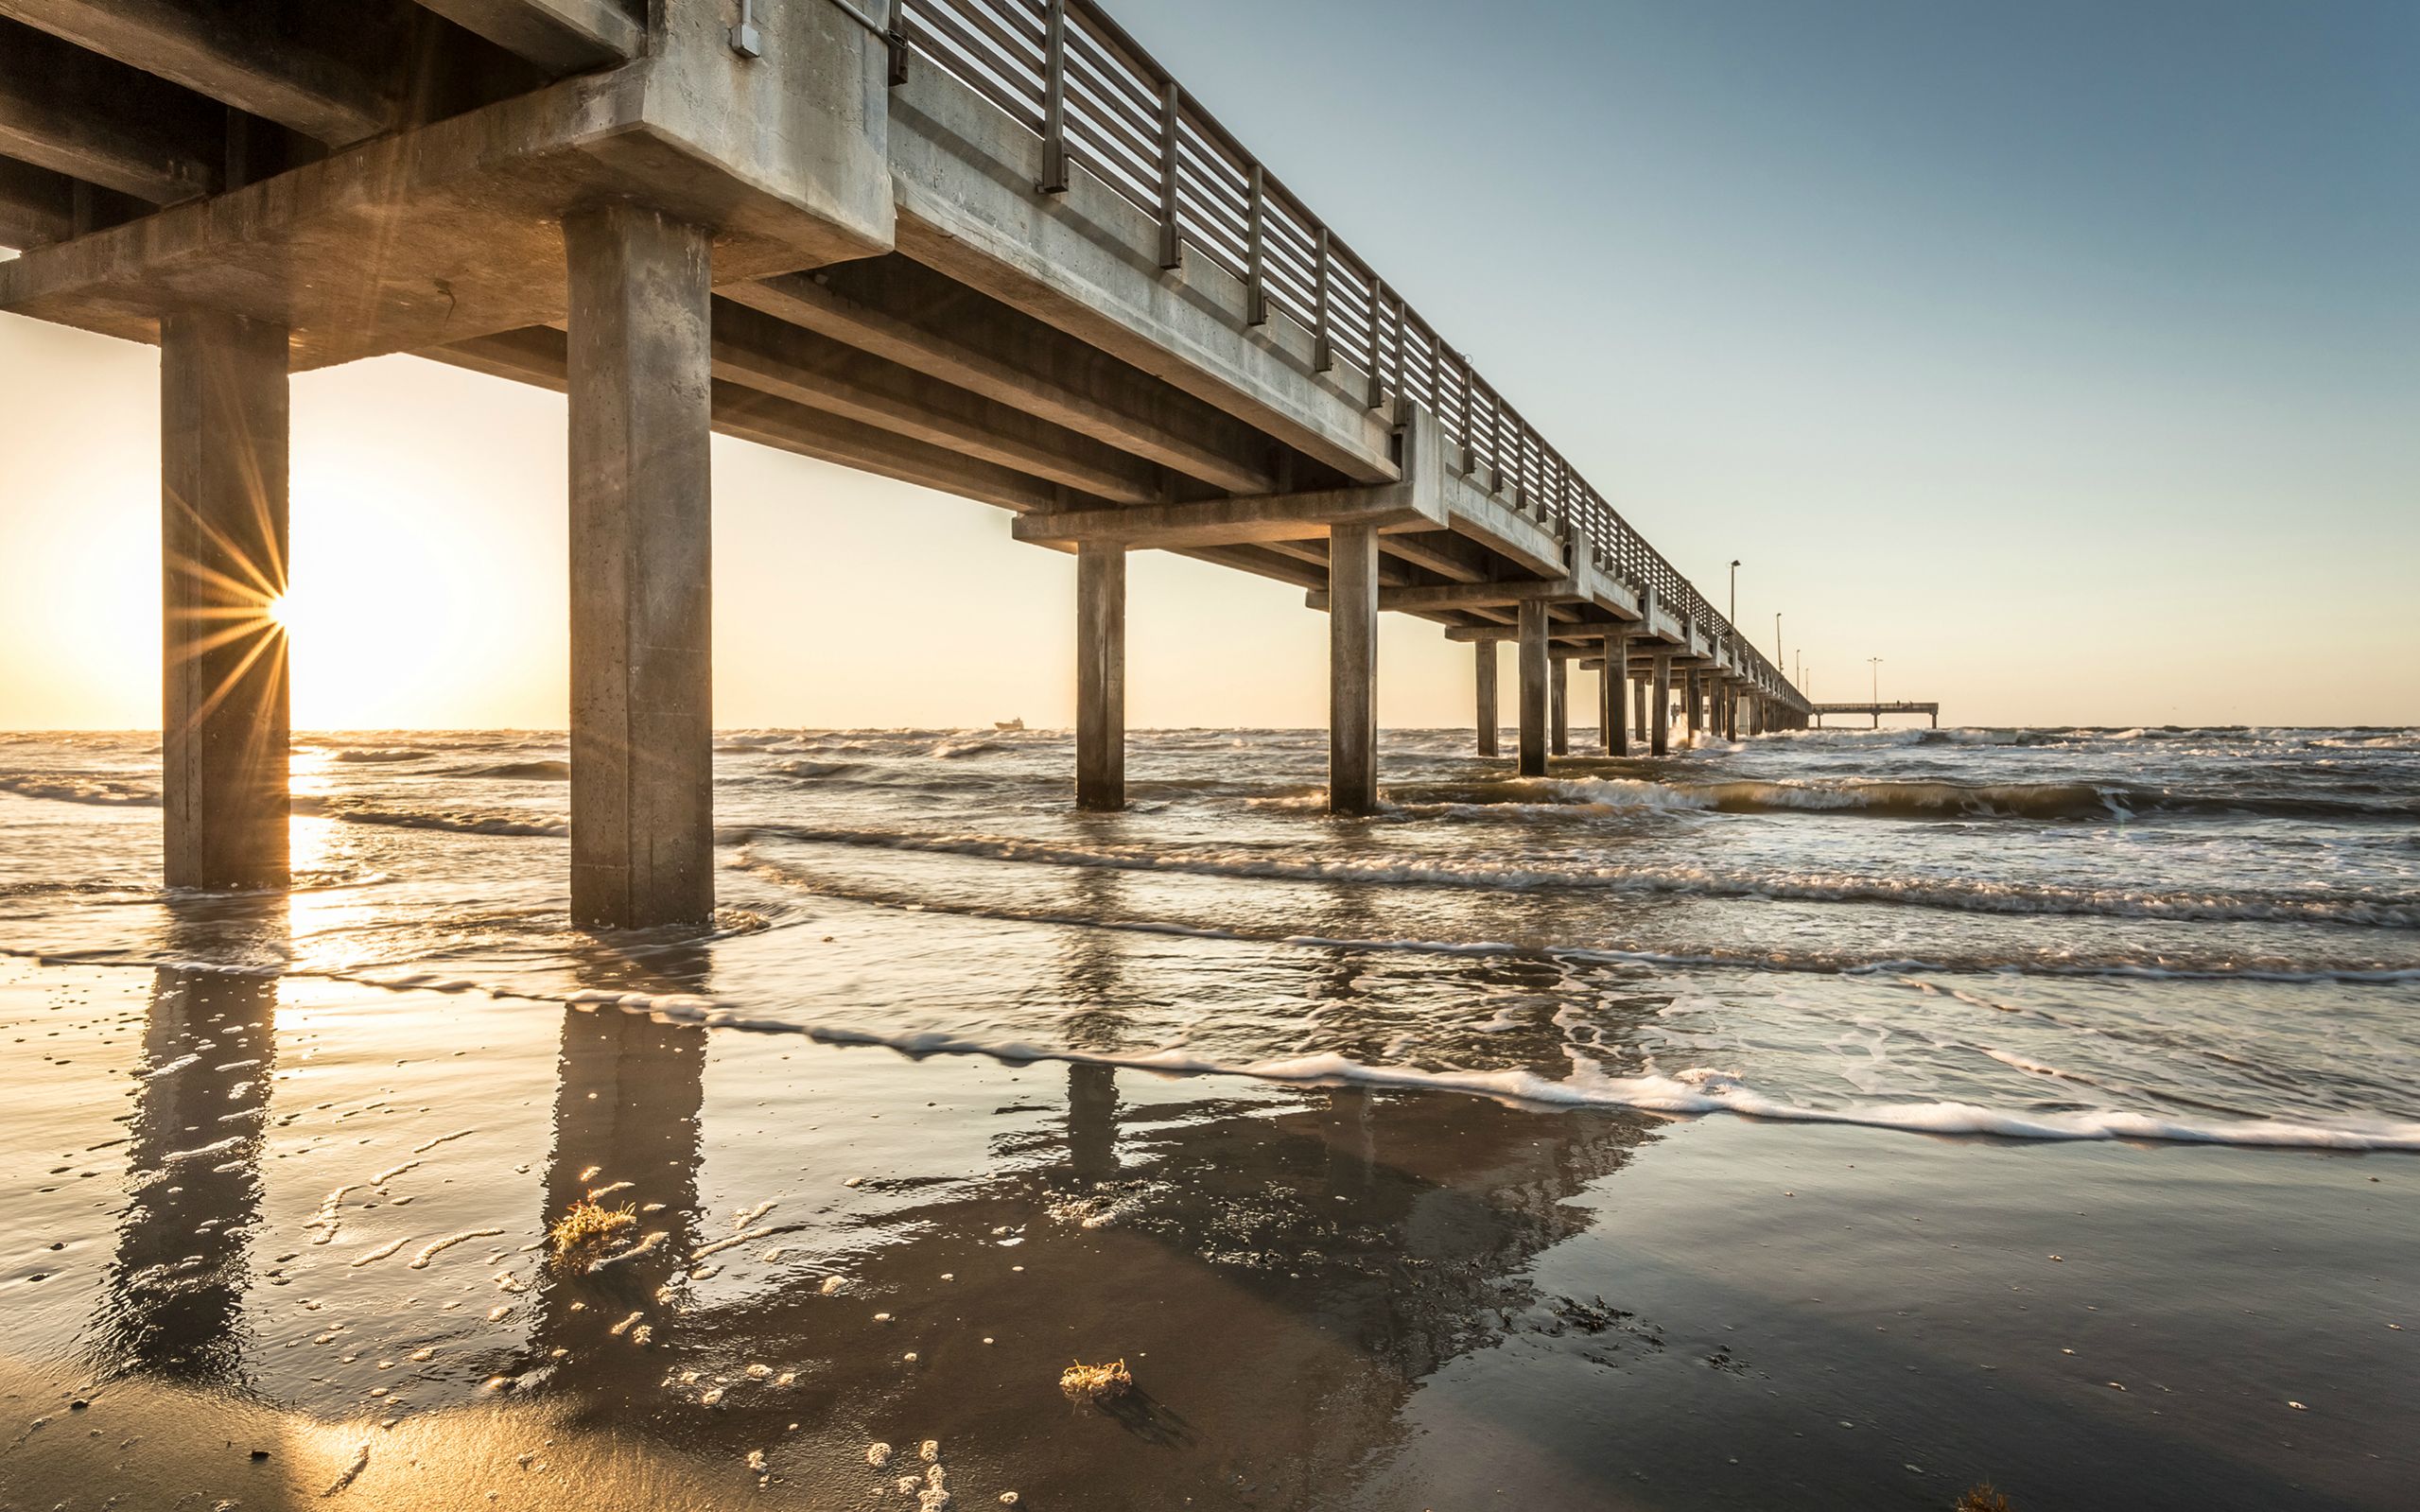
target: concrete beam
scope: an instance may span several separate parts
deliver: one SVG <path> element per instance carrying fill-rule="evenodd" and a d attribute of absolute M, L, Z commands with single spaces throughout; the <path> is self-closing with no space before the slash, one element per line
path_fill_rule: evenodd
<path fill-rule="evenodd" d="M 23 250 L 68 239 L 76 233 L 76 182 L 62 175 L 9 158 L 0 156 L 0 247 Z"/>
<path fill-rule="evenodd" d="M 207 5 L 199 0 L 0 0 L 0 13 L 82 47 L 334 146 L 357 143 L 388 128 L 396 104 L 362 65 L 299 41 L 282 7 Z"/>
<path fill-rule="evenodd" d="M 710 920 L 715 894 L 711 815 L 710 353 L 709 237 L 704 230 L 618 202 L 579 215 L 565 224 L 571 300 L 568 332 L 571 598 L 571 909 L 576 923 L 628 928 Z"/>
<path fill-rule="evenodd" d="M 1434 530 L 1445 520 L 1440 487 L 1441 447 L 1434 416 L 1416 410 L 1399 435 L 1398 479 L 1378 485 L 1167 505 L 1068 511 L 1024 516 L 1012 527 L 1016 540 L 1059 546 L 1088 540 L 1114 541 L 1135 548 L 1315 540 L 1341 527 L 1367 526 L 1380 531 Z"/>
<path fill-rule="evenodd" d="M 646 48 L 645 27 L 615 0 L 418 0 L 418 4 L 555 76 L 637 58 Z"/>
<path fill-rule="evenodd" d="M 1062 502 L 1061 492 L 1033 478 L 728 382 L 712 385 L 713 429 L 779 449 L 1019 512 L 1046 509 Z M 419 356 L 484 374 L 566 392 L 565 336 L 561 332 L 541 325 L 425 350 Z"/>
<path fill-rule="evenodd" d="M 1377 732 L 1375 701 L 1377 667 L 1378 531 L 1371 524 L 1352 524 L 1332 530 L 1329 554 L 1331 599 L 1330 812 L 1364 816 L 1377 808 Z"/>
<path fill-rule="evenodd" d="M 1089 495 L 1124 503 L 1160 502 L 1167 492 L 1155 466 L 1010 407 L 938 381 L 732 302 L 717 299 L 714 321 L 714 372 L 722 379 L 1067 486 Z"/>
<path fill-rule="evenodd" d="M 1505 582 L 1408 585 L 1381 589 L 1379 606 L 1382 610 L 1408 612 L 1514 606 L 1531 600 L 1558 602 L 1577 602 L 1584 599 L 1576 582 L 1565 581 Z M 1307 606 L 1315 609 L 1327 608 L 1324 594 L 1310 594 Z"/>
<path fill-rule="evenodd" d="M 1078 547 L 1077 679 L 1077 806 L 1088 810 L 1116 810 L 1124 808 L 1123 769 L 1126 551 L 1114 544 L 1088 543 Z"/>
<path fill-rule="evenodd" d="M 22 25 L 0 20 L 0 154 L 157 204 L 199 198 L 211 190 L 223 157 L 224 111 L 188 92 Z"/>
<path fill-rule="evenodd" d="M 163 323 L 161 374 L 164 680 L 163 726 L 165 879 L 169 887 L 281 887 L 287 881 L 290 721 L 287 636 L 269 610 L 287 588 L 289 408 L 285 331 L 216 312 L 174 315 Z"/>
<path fill-rule="evenodd" d="M 726 288 L 729 299 L 1167 467 L 1176 473 L 1236 495 L 1274 492 L 1267 441 L 1226 415 L 1022 313 L 994 304 L 904 259 L 878 258 L 819 275 L 785 275 Z"/>

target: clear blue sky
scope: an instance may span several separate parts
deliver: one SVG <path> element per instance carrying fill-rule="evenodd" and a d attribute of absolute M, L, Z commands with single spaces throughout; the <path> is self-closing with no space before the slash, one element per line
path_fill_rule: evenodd
<path fill-rule="evenodd" d="M 1818 697 L 1862 696 L 1876 654 L 1886 696 L 1940 697 L 1959 722 L 2420 722 L 2420 4 L 1951 4 L 1891 0 L 1111 0 L 1111 10 L 1510 394 L 1681 568 L 1720 600 L 1724 563 L 1741 557 L 1740 618 L 1768 645 L 1775 610 Z M 298 720 L 306 723 L 562 723 L 562 401 L 407 359 L 389 359 L 297 380 L 296 590 L 329 606 L 297 625 Z M 1064 558 L 1010 544 L 999 513 L 730 443 L 717 445 L 719 717 L 726 723 L 1063 722 L 1071 712 L 1071 577 Z M 0 317 L 0 725 L 118 724 L 155 719 L 153 392 L 149 352 Z M 1136 723 L 1320 722 L 1324 627 L 1293 592 L 1174 559 L 1137 564 L 1133 693 Z M 1471 653 L 1391 616 L 1382 646 L 1382 719 L 1398 724 L 1467 721 Z M 901 621 L 881 599 L 889 571 L 940 572 L 956 607 Z M 417 644 L 374 631 L 381 616 L 436 600 L 455 635 Z"/>

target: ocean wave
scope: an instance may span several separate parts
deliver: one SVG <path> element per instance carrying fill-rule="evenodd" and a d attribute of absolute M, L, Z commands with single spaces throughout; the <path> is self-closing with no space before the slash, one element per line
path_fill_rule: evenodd
<path fill-rule="evenodd" d="M 1008 749 L 1005 743 L 990 738 L 946 739 L 933 745 L 926 754 L 932 758 L 950 759 L 1002 752 Z"/>
<path fill-rule="evenodd" d="M 338 748 L 329 752 L 328 758 L 333 761 L 350 764 L 385 764 L 406 762 L 422 759 L 430 754 L 427 749 L 415 747 L 374 747 L 371 748 Z"/>
<path fill-rule="evenodd" d="M 1825 872 L 1747 873 L 1695 866 L 1588 865 L 1525 866 L 1428 856 L 1378 860 L 1337 859 L 1245 851 L 1168 851 L 1131 846 L 1081 845 L 983 834 L 933 835 L 887 830 L 779 826 L 725 831 L 723 840 L 742 843 L 761 835 L 804 843 L 949 855 L 1010 862 L 1253 879 L 1429 886 L 1500 891 L 1576 890 L 1659 895 L 1904 905 L 1961 912 L 2215 922 L 2300 922 L 2420 930 L 2420 899 L 2323 893 L 2168 893 L 1932 876 L 1893 877 Z"/>
<path fill-rule="evenodd" d="M 332 802 L 317 795 L 298 794 L 292 798 L 292 812 L 298 816 L 318 817 L 352 824 L 503 837 L 562 838 L 569 835 L 567 821 L 540 820 L 518 814 L 461 809 L 421 810 L 390 808 L 349 802 Z"/>
<path fill-rule="evenodd" d="M 2295 795 L 2272 792 L 2201 792 L 2084 781 L 1975 783 L 1880 778 L 1794 780 L 1738 779 L 1661 782 L 1626 778 L 1517 778 L 1483 785 L 1476 795 L 1532 799 L 1544 794 L 1562 802 L 1619 808 L 1693 809 L 1736 813 L 1835 812 L 1902 818 L 1993 818 L 2044 821 L 2128 821 L 2149 813 L 2230 815 L 2354 820 L 2420 820 L 2420 802 L 2387 794 L 2376 798 Z"/>
<path fill-rule="evenodd" d="M 570 768 L 567 760 L 557 758 L 541 758 L 453 770 L 450 775 L 473 778 L 528 780 L 569 781 Z"/>
<path fill-rule="evenodd" d="M 163 798 L 157 791 L 117 778 L 23 773 L 0 773 L 0 791 L 23 797 L 103 807 L 160 807 Z"/>
<path fill-rule="evenodd" d="M 886 893 L 844 884 L 744 852 L 735 865 L 805 893 L 874 906 L 983 919 L 1339 952 L 1386 952 L 1670 970 L 1709 969 L 1832 976 L 2005 976 L 2121 980 L 2401 986 L 2420 982 L 2420 965 L 2372 962 L 2352 964 L 2035 955 L 1885 957 L 1824 950 L 1648 950 L 1551 943 L 1329 936 L 1150 919 L 1107 917 L 1090 913 Z"/>
<path fill-rule="evenodd" d="M 770 770 L 776 774 L 803 779 L 816 779 L 840 775 L 861 770 L 862 763 L 847 761 L 814 760 L 800 758 L 775 763 Z"/>

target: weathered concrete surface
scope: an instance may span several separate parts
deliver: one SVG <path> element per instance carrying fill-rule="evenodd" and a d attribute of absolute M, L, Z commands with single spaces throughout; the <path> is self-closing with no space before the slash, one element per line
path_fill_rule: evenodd
<path fill-rule="evenodd" d="M 164 678 L 163 728 L 165 880 L 170 887 L 281 887 L 287 879 L 289 699 L 287 635 L 270 611 L 287 584 L 288 391 L 284 330 L 224 314 L 177 314 L 164 322 L 161 378 Z"/>
<path fill-rule="evenodd" d="M 613 203 L 575 217 L 566 227 L 571 304 L 568 330 L 571 591 L 571 906 L 577 922 L 628 928 L 710 919 L 714 895 L 711 810 L 709 238 L 703 230 L 637 207 Z"/>
<path fill-rule="evenodd" d="M 198 198 L 211 190 L 220 168 L 214 156 L 223 156 L 223 112 L 162 80 L 30 28 L 0 19 L 0 154 L 160 204 Z M 112 102 L 107 111 L 93 109 L 99 99 Z"/>
<path fill-rule="evenodd" d="M 1531 600 L 1519 604 L 1517 632 L 1519 686 L 1517 772 L 1523 776 L 1542 776 L 1546 773 L 1547 760 L 1550 678 L 1546 603 Z"/>
<path fill-rule="evenodd" d="M 1113 810 L 1124 808 L 1124 670 L 1126 549 L 1113 543 L 1087 542 L 1078 547 L 1077 678 L 1077 804 L 1088 810 Z"/>
<path fill-rule="evenodd" d="M 217 308 L 290 326 L 296 371 L 392 352 L 410 351 L 566 319 L 561 218 L 591 203 L 625 199 L 714 230 L 717 276 L 740 280 L 887 251 L 894 225 L 882 133 L 883 53 L 831 6 L 776 8 L 786 41 L 780 59 L 739 60 L 708 23 L 714 6 L 671 7 L 683 27 L 642 61 L 539 90 L 410 131 L 377 138 L 265 181 L 0 263 L 0 308 L 139 340 L 155 339 L 159 315 L 177 308 Z"/>
<path fill-rule="evenodd" d="M 635 58 L 646 46 L 645 27 L 615 0 L 415 0 L 421 6 L 553 73 L 565 73 Z"/>
<path fill-rule="evenodd" d="M 1330 540 L 1331 648 L 1330 755 L 1330 811 L 1355 816 L 1374 812 L 1377 806 L 1377 728 L 1376 724 L 1378 532 L 1374 526 L 1363 524 L 1335 527 Z"/>

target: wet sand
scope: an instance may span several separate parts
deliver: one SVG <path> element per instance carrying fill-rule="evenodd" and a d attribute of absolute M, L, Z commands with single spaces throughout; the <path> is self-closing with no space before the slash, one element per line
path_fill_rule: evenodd
<path fill-rule="evenodd" d="M 183 969 L 73 968 L 0 961 L 0 1183 L 12 1219 L 0 1242 L 0 1506 L 917 1506 L 932 1439 L 952 1506 L 1123 1507 L 1940 1508 L 1989 1479 L 2020 1508 L 2402 1507 L 2420 1467 L 2410 1426 L 2420 1400 L 2420 1161 L 2409 1156 L 1935 1138 L 1880 1130 L 1511 1106 L 1483 1098 L 853 1049 L 678 1024 L 616 1010 Z M 590 1192 L 636 1209 L 652 1248 L 583 1277 L 546 1263 L 547 1225 Z M 1069 1362 L 1123 1358 L 1139 1389 L 1107 1409 L 1065 1400 L 1056 1379 Z"/>

